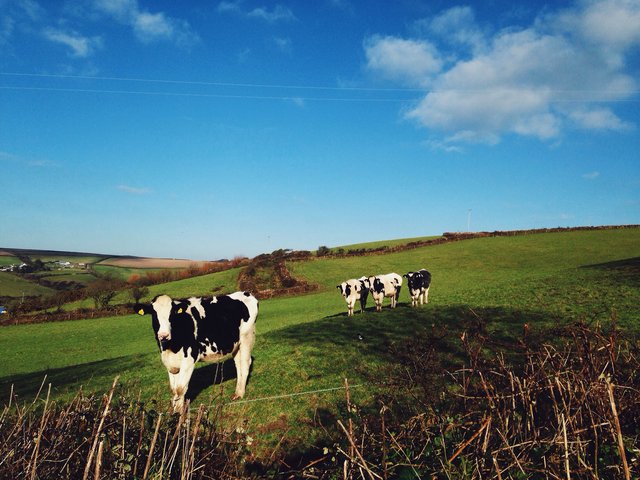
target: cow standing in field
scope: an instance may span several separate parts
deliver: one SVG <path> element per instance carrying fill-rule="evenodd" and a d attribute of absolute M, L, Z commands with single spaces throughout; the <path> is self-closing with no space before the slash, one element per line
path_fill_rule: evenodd
<path fill-rule="evenodd" d="M 135 310 L 141 315 L 147 314 L 151 315 L 154 334 L 161 353 L 161 359 L 168 372 L 170 385 L 173 394 L 172 403 L 175 413 L 182 410 L 189 382 L 196 362 L 202 360 L 208 362 L 219 362 L 229 355 L 233 356 L 237 372 L 237 382 L 233 399 L 243 398 L 251 362 L 251 353 L 255 340 L 255 324 L 258 312 L 258 300 L 248 292 L 237 292 L 232 294 L 213 297 L 193 297 L 186 299 L 176 300 L 166 295 L 160 295 L 154 298 L 150 304 L 138 305 Z"/>
<path fill-rule="evenodd" d="M 417 272 L 409 272 L 403 276 L 407 278 L 409 291 L 412 303 L 412 307 L 428 303 L 428 296 L 431 280 L 431 274 L 426 269 L 422 269 Z"/>
<path fill-rule="evenodd" d="M 360 300 L 361 314 L 365 309 L 369 290 L 365 283 L 367 277 L 362 277 L 359 279 L 349 279 L 337 286 L 341 293 L 347 303 L 348 311 L 348 316 L 352 316 L 354 313 L 354 309 L 356 301 Z"/>
<path fill-rule="evenodd" d="M 376 306 L 376 311 L 381 311 L 384 298 L 389 296 L 391 303 L 391 308 L 396 308 L 402 284 L 402 277 L 395 273 L 390 273 L 388 274 L 380 275 L 369 277 L 367 283 Z"/>

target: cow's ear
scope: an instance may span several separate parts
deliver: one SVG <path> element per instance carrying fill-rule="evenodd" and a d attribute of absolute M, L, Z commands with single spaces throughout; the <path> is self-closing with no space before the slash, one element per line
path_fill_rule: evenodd
<path fill-rule="evenodd" d="M 134 311 L 141 316 L 147 314 L 151 314 L 152 307 L 150 305 L 142 304 L 136 304 L 134 307 Z"/>
<path fill-rule="evenodd" d="M 174 309 L 175 313 L 180 314 L 184 313 L 186 312 L 188 307 L 188 303 L 183 301 L 174 301 Z"/>

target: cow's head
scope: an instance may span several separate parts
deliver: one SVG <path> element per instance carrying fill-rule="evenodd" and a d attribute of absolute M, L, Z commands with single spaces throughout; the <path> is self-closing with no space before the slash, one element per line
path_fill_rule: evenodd
<path fill-rule="evenodd" d="M 362 288 L 369 290 L 371 287 L 371 283 L 369 278 L 365 276 L 363 276 L 358 279 L 360 281 Z"/>
<path fill-rule="evenodd" d="M 170 299 L 172 298 L 167 295 L 159 295 L 153 299 L 150 304 L 142 304 L 135 307 L 138 314 L 143 315 L 148 314 L 152 316 L 152 326 L 158 342 L 162 348 L 172 339 L 172 334 L 171 323 L 177 319 L 181 315 L 186 314 L 188 303 L 184 301 Z"/>
<path fill-rule="evenodd" d="M 345 297 L 345 298 L 349 296 L 351 292 L 351 287 L 348 282 L 344 282 L 339 285 L 337 285 L 337 289 L 339 289 L 343 297 Z"/>

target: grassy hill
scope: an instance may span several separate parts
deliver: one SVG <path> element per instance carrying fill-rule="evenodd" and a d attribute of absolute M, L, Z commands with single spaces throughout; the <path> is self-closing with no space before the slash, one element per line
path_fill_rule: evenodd
<path fill-rule="evenodd" d="M 559 321 L 574 321 L 581 317 L 606 321 L 614 310 L 620 324 L 634 334 L 638 332 L 638 259 L 640 255 L 640 229 L 556 233 L 514 237 L 485 238 L 421 248 L 391 254 L 360 257 L 332 258 L 290 263 L 289 267 L 295 275 L 322 286 L 318 293 L 295 297 L 262 301 L 258 327 L 259 335 L 256 356 L 268 353 L 260 344 L 280 332 L 304 324 L 340 324 L 349 322 L 365 332 L 378 322 L 382 325 L 391 317 L 407 322 L 426 321 L 445 324 L 452 309 L 501 309 L 512 314 L 489 319 L 490 328 L 508 335 L 520 329 L 529 316 L 536 316 L 535 328 Z M 56 390 L 75 389 L 83 382 L 82 376 L 75 377 L 76 366 L 92 362 L 109 360 L 119 352 L 120 362 L 128 355 L 154 355 L 155 345 L 149 335 L 150 323 L 135 316 L 49 325 L 3 327 L 0 350 L 8 353 L 6 362 L 0 365 L 0 378 L 4 378 L 3 389 L 8 389 L 6 377 L 27 373 L 39 376 L 49 368 L 65 368 L 70 378 L 56 385 Z M 400 298 L 401 307 L 394 312 L 387 309 L 380 315 L 370 311 L 353 319 L 344 318 L 346 307 L 335 286 L 344 279 L 369 274 L 394 271 L 402 273 L 424 267 L 432 271 L 433 279 L 429 305 L 419 310 L 408 308 L 408 295 L 405 285 Z M 229 292 L 236 289 L 237 269 L 151 287 L 149 298 L 161 292 L 178 297 L 208 294 L 214 290 Z M 65 354 L 43 355 L 41 342 L 29 341 L 30 336 L 52 339 L 66 334 L 71 338 L 59 340 L 74 343 L 79 347 L 68 351 L 56 346 L 55 350 Z M 159 381 L 163 374 L 156 375 L 158 365 L 152 358 L 149 376 Z M 260 384 L 261 369 L 268 365 L 256 360 L 255 384 Z M 115 368 L 99 381 L 103 387 L 119 369 Z M 108 340 L 113 335 L 122 335 L 123 340 Z M 124 341 L 130 338 L 138 338 L 140 343 Z M 91 374 L 93 383 L 102 376 Z M 31 351 L 35 345 L 40 354 Z M 31 356 L 37 360 L 23 361 Z M 129 301 L 123 296 L 118 301 Z"/>
<path fill-rule="evenodd" d="M 394 378 L 387 373 L 395 365 L 404 344 L 423 337 L 436 343 L 438 372 L 457 370 L 466 363 L 461 339 L 469 332 L 486 339 L 482 351 L 504 351 L 507 357 L 515 352 L 526 328 L 532 338 L 552 342 L 564 326 L 582 322 L 591 325 L 617 323 L 627 339 L 640 339 L 640 229 L 627 229 L 537 234 L 513 237 L 494 237 L 455 242 L 381 255 L 316 259 L 288 264 L 294 275 L 321 286 L 317 293 L 261 301 L 253 366 L 245 402 L 234 402 L 225 407 L 227 419 L 250 431 L 257 449 L 313 446 L 323 434 L 317 418 L 335 418 L 344 407 L 344 378 L 350 379 L 352 400 L 367 409 L 380 409 L 375 400 L 393 387 Z M 157 354 L 149 317 L 129 316 L 1 328 L 0 345 L 4 360 L 0 364 L 0 398 L 7 402 L 11 388 L 24 402 L 32 398 L 44 379 L 52 384 L 53 399 L 70 399 L 81 386 L 86 391 L 105 392 L 117 374 L 124 394 L 155 402 L 161 410 L 167 408 L 169 397 L 167 377 Z M 430 269 L 433 279 L 429 305 L 411 309 L 405 285 L 398 309 L 390 310 L 386 301 L 382 313 L 373 312 L 371 298 L 366 313 L 346 317 L 346 304 L 334 286 L 347 278 L 394 271 L 401 274 L 421 268 Z M 234 388 L 234 380 L 218 381 L 215 377 L 233 378 L 233 366 L 227 362 L 224 366 L 204 365 L 197 366 L 188 395 L 195 404 L 213 402 L 221 392 L 227 400 Z M 153 287 L 150 297 L 161 291 L 177 297 L 236 289 L 237 272 L 230 271 Z"/>

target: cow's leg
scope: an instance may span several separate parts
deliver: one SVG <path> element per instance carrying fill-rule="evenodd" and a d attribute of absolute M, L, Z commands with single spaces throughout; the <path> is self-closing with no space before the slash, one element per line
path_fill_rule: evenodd
<path fill-rule="evenodd" d="M 350 299 L 348 302 L 348 316 L 352 316 L 354 313 L 354 311 L 355 299 Z"/>
<path fill-rule="evenodd" d="M 195 363 L 194 359 L 190 356 L 187 356 L 181 363 L 180 372 L 175 376 L 173 392 L 174 394 L 172 403 L 173 403 L 174 414 L 181 412 L 184 406 L 185 395 L 188 389 L 188 385 L 194 369 Z"/>
<path fill-rule="evenodd" d="M 234 356 L 234 361 L 237 373 L 237 378 L 236 389 L 232 399 L 234 400 L 244 397 L 246 385 L 251 364 L 252 363 L 251 354 L 255 340 L 255 325 L 249 331 L 240 333 L 240 345 L 238 350 Z"/>
<path fill-rule="evenodd" d="M 172 371 L 168 370 L 169 381 L 170 387 L 172 394 L 172 406 L 175 410 L 176 394 L 176 386 L 178 382 L 179 372 L 178 370 L 178 373 L 172 373 Z"/>
<path fill-rule="evenodd" d="M 366 294 L 362 294 L 360 300 L 360 305 L 361 309 L 360 312 L 362 313 L 365 311 L 368 292 Z"/>
<path fill-rule="evenodd" d="M 424 293 L 424 303 L 427 304 L 428 302 L 429 287 L 428 289 L 427 287 Z"/>

